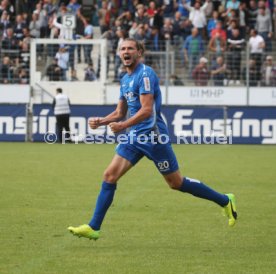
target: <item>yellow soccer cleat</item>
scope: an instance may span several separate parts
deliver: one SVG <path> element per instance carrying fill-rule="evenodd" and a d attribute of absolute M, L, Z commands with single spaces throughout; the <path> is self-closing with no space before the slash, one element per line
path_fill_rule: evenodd
<path fill-rule="evenodd" d="M 230 227 L 233 227 L 235 225 L 237 218 L 236 203 L 234 194 L 225 194 L 227 195 L 229 199 L 229 203 L 223 208 L 224 212 L 224 213 L 228 218 L 228 223 Z"/>
<path fill-rule="evenodd" d="M 96 240 L 98 239 L 100 235 L 100 231 L 96 231 L 92 229 L 89 225 L 85 224 L 77 227 L 73 227 L 71 226 L 67 228 L 74 236 L 83 237 L 87 238 L 91 240 L 91 239 Z"/>

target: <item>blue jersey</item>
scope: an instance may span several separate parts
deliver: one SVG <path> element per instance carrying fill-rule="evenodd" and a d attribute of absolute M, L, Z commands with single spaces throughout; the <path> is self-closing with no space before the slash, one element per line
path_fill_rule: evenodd
<path fill-rule="evenodd" d="M 145 94 L 153 94 L 154 100 L 153 111 L 151 116 L 143 121 L 135 125 L 130 128 L 130 134 L 134 133 L 137 135 L 144 134 L 148 134 L 151 132 L 158 134 L 168 134 L 166 125 L 163 120 L 161 116 L 161 92 L 159 84 L 159 80 L 156 74 L 152 68 L 141 63 L 136 66 L 134 71 L 130 74 L 126 73 L 121 80 L 120 96 L 120 100 L 126 100 L 128 107 L 128 112 L 130 117 L 134 116 L 141 108 L 140 95 Z"/>

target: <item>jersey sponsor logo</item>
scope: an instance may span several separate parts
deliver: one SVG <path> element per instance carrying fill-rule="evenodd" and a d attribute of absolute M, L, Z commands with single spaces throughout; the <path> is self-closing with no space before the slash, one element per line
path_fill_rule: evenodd
<path fill-rule="evenodd" d="M 145 91 L 150 91 L 151 90 L 150 85 L 150 81 L 149 77 L 145 77 L 143 78 L 144 82 L 144 85 Z"/>
<path fill-rule="evenodd" d="M 124 95 L 125 98 L 128 102 L 132 102 L 136 100 L 136 98 L 133 92 L 131 90 L 130 92 L 126 92 Z"/>

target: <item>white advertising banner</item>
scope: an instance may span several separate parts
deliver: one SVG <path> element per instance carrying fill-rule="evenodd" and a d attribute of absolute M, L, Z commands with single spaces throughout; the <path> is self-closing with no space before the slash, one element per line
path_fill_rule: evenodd
<path fill-rule="evenodd" d="M 246 105 L 246 87 L 198 87 L 194 86 L 188 87 L 178 87 L 174 86 L 168 88 L 168 94 L 166 97 L 166 90 L 165 86 L 161 86 L 162 98 L 163 104 L 174 105 L 230 105 L 241 106 Z M 119 93 L 120 89 L 119 84 L 115 86 L 107 86 L 106 93 L 106 104 L 117 104 L 119 97 Z M 165 102 L 167 98 L 168 102 Z"/>
<path fill-rule="evenodd" d="M 30 86 L 28 85 L 0 85 L 0 103 L 28 103 L 30 99 Z"/>
<path fill-rule="evenodd" d="M 245 87 L 209 87 L 193 86 L 187 87 L 170 87 L 168 93 L 168 104 L 171 105 L 232 105 L 239 106 L 246 105 L 246 94 L 247 92 Z"/>
<path fill-rule="evenodd" d="M 276 106 L 276 87 L 262 87 L 252 88 L 251 86 L 250 90 L 249 103 L 250 106 Z"/>

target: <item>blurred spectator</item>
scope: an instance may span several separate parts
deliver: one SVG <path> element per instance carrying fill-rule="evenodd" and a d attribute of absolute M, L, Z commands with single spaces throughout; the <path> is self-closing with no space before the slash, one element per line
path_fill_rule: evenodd
<path fill-rule="evenodd" d="M 254 59 L 250 59 L 249 62 L 249 66 L 246 66 L 243 70 L 243 79 L 246 86 L 247 84 L 247 69 L 248 71 L 248 81 L 249 79 L 248 85 L 252 87 L 257 86 L 258 84 L 258 70 L 256 65 L 256 61 Z"/>
<path fill-rule="evenodd" d="M 270 14 L 267 14 L 264 7 L 263 7 L 259 9 L 259 12 L 256 21 L 256 29 L 261 36 L 262 36 L 265 42 L 266 47 L 266 51 L 270 52 L 272 49 L 272 44 L 271 40 L 272 36 L 272 23 Z"/>
<path fill-rule="evenodd" d="M 137 12 L 135 13 L 135 17 L 134 21 L 139 25 L 143 25 L 148 24 L 148 18 L 149 17 L 145 16 L 144 7 L 144 5 L 140 4 L 138 5 L 137 6 Z"/>
<path fill-rule="evenodd" d="M 70 0 L 68 6 L 67 4 L 67 8 L 68 12 L 75 14 L 77 13 L 77 12 L 81 7 L 82 6 L 78 3 L 77 2 L 79 1 L 75 0 Z"/>
<path fill-rule="evenodd" d="M 10 17 L 12 17 L 9 19 L 13 20 L 15 12 L 14 6 L 13 5 L 10 1 L 6 0 L 2 0 L 0 6 L 0 16 L 2 15 L 3 11 L 7 11 Z"/>
<path fill-rule="evenodd" d="M 184 57 L 187 64 L 188 62 L 189 66 L 189 74 L 191 77 L 191 74 L 201 55 L 203 54 L 204 50 L 203 42 L 201 37 L 198 33 L 197 27 L 192 29 L 192 34 L 185 40 L 183 48 L 184 48 Z"/>
<path fill-rule="evenodd" d="M 265 42 L 262 36 L 261 37 L 255 29 L 252 29 L 250 32 L 249 47 L 250 45 L 250 58 L 256 61 L 256 65 L 258 72 L 258 81 L 260 81 L 260 75 L 262 60 L 263 53 L 265 46 Z"/>
<path fill-rule="evenodd" d="M 231 37 L 232 33 L 232 30 L 235 29 L 239 29 L 239 26 L 236 20 L 234 19 L 230 22 L 229 23 L 227 30 L 227 36 L 228 38 Z M 243 38 L 245 37 L 242 37 L 241 32 L 240 33 L 241 38 Z"/>
<path fill-rule="evenodd" d="M 232 32 L 231 36 L 227 39 L 229 52 L 228 57 L 228 67 L 230 71 L 230 73 L 229 80 L 230 78 L 229 84 L 233 84 L 234 80 L 238 86 L 240 84 L 241 64 L 241 52 L 244 47 L 245 39 L 241 38 L 240 34 L 239 29 L 233 29 Z"/>
<path fill-rule="evenodd" d="M 210 0 L 206 0 L 206 1 L 202 7 L 201 8 L 201 3 L 200 1 L 196 1 L 194 5 L 194 7 L 192 7 L 186 4 L 183 6 L 190 12 L 189 17 L 194 27 L 196 27 L 203 38 L 205 34 L 206 19 L 205 10 L 207 7 Z M 184 1 L 184 3 L 185 3 L 185 0 Z"/>
<path fill-rule="evenodd" d="M 92 39 L 93 37 L 93 28 L 91 24 L 89 24 L 86 18 L 82 17 L 82 19 L 84 26 L 84 39 Z M 91 54 L 91 53 L 93 46 L 91 45 L 84 45 L 83 47 L 84 49 L 84 53 L 85 63 L 90 64 L 88 63 L 92 63 Z"/>
<path fill-rule="evenodd" d="M 264 63 L 262 67 L 261 74 L 261 85 L 264 86 L 276 87 L 276 65 L 273 64 L 273 57 L 269 55 L 269 56 L 266 57 L 266 61 Z"/>
<path fill-rule="evenodd" d="M 226 49 L 226 41 L 218 34 L 220 33 L 216 33 L 216 35 L 210 39 L 208 47 L 211 53 L 212 56 L 213 54 L 215 58 L 223 55 Z"/>
<path fill-rule="evenodd" d="M 149 6 L 147 10 L 147 15 L 149 18 L 153 18 L 154 16 L 157 12 L 156 3 L 154 1 L 150 1 L 149 4 Z"/>
<path fill-rule="evenodd" d="M 239 25 L 240 33 L 241 37 L 245 39 L 246 37 L 246 3 L 241 3 L 239 9 Z"/>
<path fill-rule="evenodd" d="M 8 12 L 5 9 L 2 13 L 0 21 L 0 38 L 5 38 L 7 35 L 7 29 L 12 27 L 12 25 L 10 21 Z"/>
<path fill-rule="evenodd" d="M 44 38 L 48 36 L 49 34 L 48 20 L 47 13 L 46 9 L 44 7 L 40 1 L 36 6 L 36 8 L 33 13 L 34 13 L 38 15 L 38 20 L 40 24 L 40 38 Z"/>
<path fill-rule="evenodd" d="M 46 75 L 48 76 L 49 81 L 61 81 L 62 76 L 62 72 L 61 69 L 58 65 L 58 59 L 54 58 L 52 61 L 52 64 L 49 65 L 46 71 Z"/>
<path fill-rule="evenodd" d="M 191 21 L 189 19 L 185 19 L 185 20 L 181 22 L 181 35 L 184 42 L 188 36 L 192 34 L 191 33 L 193 28 Z"/>
<path fill-rule="evenodd" d="M 216 25 L 218 21 L 219 15 L 220 14 L 216 11 L 213 11 L 212 18 L 208 20 L 207 29 L 208 37 L 211 38 L 211 34 L 212 30 L 216 28 Z"/>
<path fill-rule="evenodd" d="M 23 31 L 23 29 L 27 27 L 27 26 L 24 21 L 22 15 L 21 16 L 20 14 L 16 16 L 16 22 L 13 29 L 14 29 L 14 35 L 18 40 L 22 40 L 24 36 Z"/>
<path fill-rule="evenodd" d="M 231 11 L 232 10 L 238 10 L 240 5 L 240 1 L 234 0 L 228 0 L 226 4 L 227 13 L 229 14 Z"/>
<path fill-rule="evenodd" d="M 181 14 L 180 12 L 176 12 L 173 20 L 172 21 L 172 36 L 174 43 L 174 44 L 178 44 L 178 42 L 182 34 L 181 31 L 181 27 L 183 20 L 181 18 Z"/>
<path fill-rule="evenodd" d="M 212 77 L 214 86 L 223 86 L 226 84 L 227 80 L 227 70 L 226 65 L 224 62 L 224 61 L 223 57 L 220 56 L 216 58 L 216 63 L 212 65 L 211 72 Z"/>
<path fill-rule="evenodd" d="M 107 31 L 109 30 L 110 20 L 110 12 L 108 8 L 108 2 L 106 1 L 102 1 L 102 7 L 99 9 L 98 14 L 99 18 L 99 22 L 101 33 L 102 34 Z"/>
<path fill-rule="evenodd" d="M 34 12 L 32 15 L 32 20 L 29 25 L 30 34 L 32 38 L 40 38 L 40 34 L 41 22 L 39 20 L 39 16 L 38 14 Z"/>
<path fill-rule="evenodd" d="M 58 66 L 61 68 L 62 74 L 62 81 L 67 81 L 67 71 L 69 67 L 69 55 L 68 48 L 64 45 L 60 45 L 59 51 L 56 54 L 55 58 L 57 59 L 58 63 L 57 62 Z"/>
<path fill-rule="evenodd" d="M 205 14 L 206 18 L 210 18 L 211 17 L 214 10 L 214 7 L 213 0 L 211 1 L 207 1 L 207 6 L 204 12 L 205 12 Z"/>
<path fill-rule="evenodd" d="M 166 1 L 162 1 L 163 5 L 161 9 L 164 11 L 164 18 L 168 18 L 173 16 L 174 10 L 174 1 L 172 0 L 164 0 Z"/>
<path fill-rule="evenodd" d="M 129 30 L 128 34 L 130 38 L 134 38 L 134 37 L 138 30 L 138 24 L 135 22 L 134 21 L 130 29 Z"/>
<path fill-rule="evenodd" d="M 3 59 L 2 63 L 0 65 L 0 83 L 6 84 L 13 83 L 14 81 L 14 75 L 15 69 L 12 63 L 12 62 L 8 56 L 5 56 Z"/>
<path fill-rule="evenodd" d="M 2 40 L 2 46 L 1 48 L 5 50 L 18 50 L 19 48 L 19 41 L 14 37 L 14 33 L 12 28 L 8 28 L 6 33 L 6 37 Z"/>
<path fill-rule="evenodd" d="M 173 32 L 173 26 L 170 18 L 166 18 L 164 21 L 164 24 L 161 30 L 162 34 L 162 35 L 165 39 L 166 40 L 172 40 Z"/>
<path fill-rule="evenodd" d="M 250 0 L 249 3 L 249 7 L 250 8 L 246 9 L 247 17 L 246 15 L 247 19 L 248 28 L 251 29 L 255 28 L 257 16 L 258 14 L 258 8 L 255 0 Z"/>
<path fill-rule="evenodd" d="M 91 62 L 89 65 L 88 63 L 88 67 L 85 70 L 85 76 L 84 81 L 93 81 L 97 80 L 96 74 L 94 70 L 93 65 Z"/>
<path fill-rule="evenodd" d="M 133 19 L 132 15 L 130 11 L 127 11 L 123 13 L 122 12 L 121 16 L 118 17 L 118 21 L 119 19 L 122 23 L 121 26 L 122 24 L 122 29 L 127 32 L 131 28 L 133 23 Z"/>
<path fill-rule="evenodd" d="M 164 10 L 161 8 L 160 7 L 157 11 L 157 12 L 154 17 L 154 19 L 153 26 L 157 27 L 160 30 L 163 25 L 164 14 Z"/>
<path fill-rule="evenodd" d="M 189 15 L 189 10 L 186 8 L 185 7 L 183 3 L 185 2 L 182 0 L 178 0 L 176 3 L 176 7 L 178 12 L 180 12 L 182 17 L 186 19 L 188 19 Z M 191 0 L 186 0 L 185 3 L 187 6 L 191 6 Z"/>
<path fill-rule="evenodd" d="M 81 39 L 84 35 L 84 24 L 82 19 L 83 15 L 81 13 L 80 9 L 78 9 L 76 15 L 76 21 L 75 38 L 77 39 Z M 82 45 L 77 45 L 77 51 L 78 63 L 81 63 L 81 51 Z"/>
<path fill-rule="evenodd" d="M 192 73 L 192 76 L 194 80 L 196 86 L 207 86 L 209 78 L 210 78 L 210 73 L 207 67 L 208 59 L 204 58 L 206 57 L 201 57 L 199 61 L 199 63 L 194 69 Z"/>
<path fill-rule="evenodd" d="M 227 31 L 223 30 L 223 26 L 221 21 L 217 21 L 216 26 L 211 32 L 211 38 L 216 36 L 217 32 L 226 42 L 227 37 L 226 32 Z"/>

